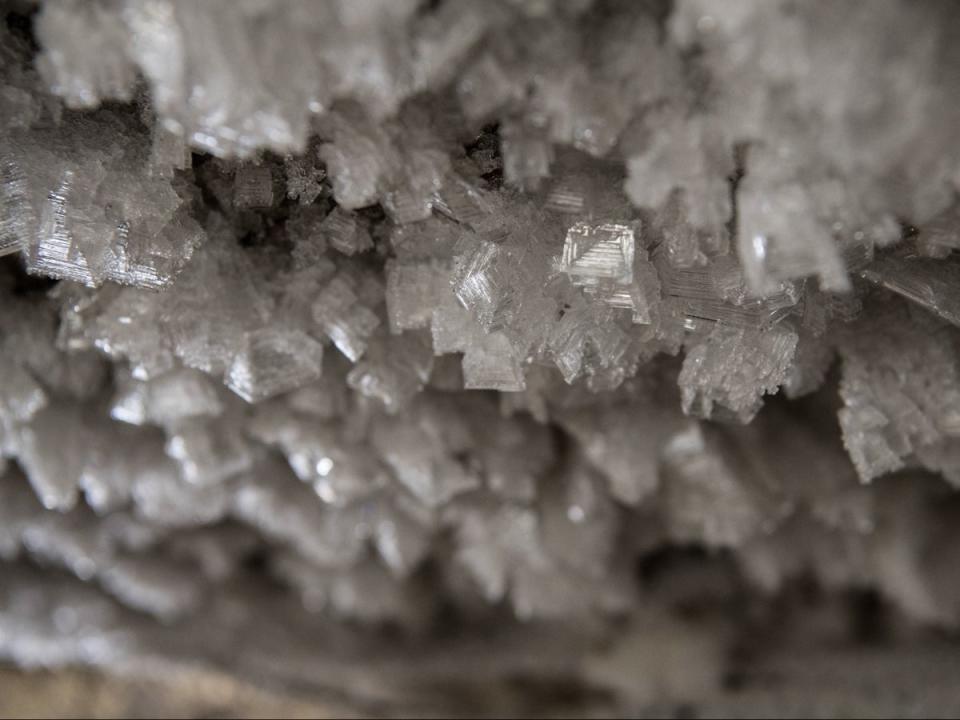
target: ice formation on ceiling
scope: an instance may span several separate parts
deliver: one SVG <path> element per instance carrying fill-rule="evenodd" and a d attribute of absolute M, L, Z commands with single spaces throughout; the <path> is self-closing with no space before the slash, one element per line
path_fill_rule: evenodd
<path fill-rule="evenodd" d="M 960 480 L 960 274 L 952 252 L 960 246 L 959 6 L 942 2 L 790 0 L 552 1 L 79 0 L 9 7 L 0 45 L 0 254 L 6 254 L 0 314 L 0 549 L 0 652 L 27 664 L 106 659 L 154 649 L 148 617 L 161 620 L 184 647 L 202 627 L 229 628 L 284 607 L 306 632 L 341 632 L 331 618 L 428 635 L 441 609 L 478 626 L 505 610 L 528 624 L 588 618 L 569 647 L 590 645 L 626 616 L 642 626 L 671 603 L 637 582 L 637 559 L 663 548 L 692 545 L 730 552 L 735 573 L 763 596 L 809 574 L 826 588 L 873 587 L 913 619 L 954 626 L 960 587 L 946 569 L 958 557 L 942 504 Z"/>

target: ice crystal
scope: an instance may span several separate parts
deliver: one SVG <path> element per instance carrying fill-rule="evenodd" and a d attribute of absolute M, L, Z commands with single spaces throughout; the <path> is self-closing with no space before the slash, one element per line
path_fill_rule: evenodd
<path fill-rule="evenodd" d="M 677 0 L 671 3 L 402 1 L 274 2 L 155 0 L 52 2 L 5 7 L 0 32 L 0 657 L 31 664 L 190 660 L 295 684 L 306 680 L 404 706 L 439 687 L 520 677 L 593 683 L 645 708 L 720 692 L 721 666 L 757 649 L 743 638 L 770 618 L 793 617 L 794 589 L 814 583 L 835 610 L 866 589 L 918 622 L 955 628 L 960 621 L 953 540 L 960 473 L 960 205 L 957 7 L 949 3 Z"/>

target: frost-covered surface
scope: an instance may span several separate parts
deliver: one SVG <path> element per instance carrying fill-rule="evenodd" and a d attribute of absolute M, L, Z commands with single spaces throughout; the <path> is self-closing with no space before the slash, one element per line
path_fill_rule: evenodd
<path fill-rule="evenodd" d="M 22 664 L 202 658 L 230 669 L 298 683 L 334 669 L 357 694 L 375 695 L 370 667 L 404 681 L 572 676 L 612 691 L 626 708 L 708 697 L 751 628 L 747 614 L 723 612 L 733 599 L 767 613 L 804 582 L 830 593 L 875 592 L 912 622 L 950 628 L 960 623 L 954 488 L 960 486 L 960 237 L 960 6 L 950 2 L 724 0 L 528 2 L 81 0 L 7 6 L 0 44 L 0 287 L 0 653 Z M 402 673 L 395 633 L 416 648 Z"/>

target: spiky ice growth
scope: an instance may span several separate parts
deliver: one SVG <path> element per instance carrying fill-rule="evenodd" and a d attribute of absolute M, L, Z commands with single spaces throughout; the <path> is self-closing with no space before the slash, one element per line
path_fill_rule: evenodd
<path fill-rule="evenodd" d="M 854 588 L 873 590 L 913 621 L 954 628 L 959 621 L 952 535 L 960 474 L 960 271 L 952 252 L 960 246 L 959 6 L 936 2 L 724 1 L 582 2 L 108 0 L 7 7 L 0 45 L 0 278 L 0 654 L 26 665 L 194 657 L 257 673 L 257 654 L 277 658 L 276 678 L 290 683 L 340 662 L 346 678 L 363 675 L 355 658 L 377 657 L 377 630 L 395 624 L 416 648 L 403 687 L 459 669 L 489 680 L 533 672 L 611 688 L 626 708 L 711 697 L 724 673 L 729 643 L 745 642 L 750 622 L 718 612 L 733 595 L 771 609 L 803 577 L 837 597 Z M 507 627 L 517 634 L 440 668 L 426 659 L 452 623 L 467 633 Z M 712 609 L 695 621 L 677 611 L 693 600 Z M 663 646 L 680 648 L 676 666 L 655 663 Z M 630 662 L 647 668 L 644 683 L 622 676 Z"/>

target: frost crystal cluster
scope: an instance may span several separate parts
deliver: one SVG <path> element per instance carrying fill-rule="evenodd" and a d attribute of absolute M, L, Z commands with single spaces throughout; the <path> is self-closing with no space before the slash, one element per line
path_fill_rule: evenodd
<path fill-rule="evenodd" d="M 960 4 L 933 0 L 441 0 L 53 0 L 4 3 L 0 43 L 0 609 L 0 656 L 25 666 L 146 661 L 202 664 L 264 681 L 325 687 L 406 713 L 444 704 L 437 687 L 452 683 L 504 690 L 490 712 L 532 712 L 503 684 L 524 677 L 542 692 L 569 679 L 586 694 L 575 702 L 615 711 L 731 701 L 730 680 L 767 632 L 817 658 L 812 639 L 850 622 L 850 599 L 872 597 L 892 626 L 956 628 L 960 615 L 960 329 L 960 23 Z"/>

